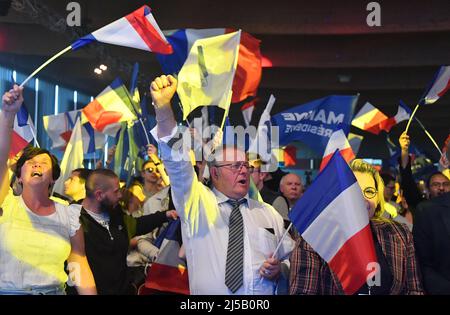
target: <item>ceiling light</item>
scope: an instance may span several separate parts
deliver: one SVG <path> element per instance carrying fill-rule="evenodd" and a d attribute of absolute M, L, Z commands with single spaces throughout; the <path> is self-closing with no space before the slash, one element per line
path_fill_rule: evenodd
<path fill-rule="evenodd" d="M 338 77 L 338 81 L 341 83 L 348 83 L 350 82 L 352 77 L 351 75 L 340 74 L 336 77 Z"/>
<path fill-rule="evenodd" d="M 103 71 L 106 71 L 107 70 L 107 66 L 103 64 L 101 64 L 99 68 Z"/>
<path fill-rule="evenodd" d="M 94 71 L 97 75 L 101 75 L 102 74 L 102 70 L 98 69 L 100 68 L 95 68 Z"/>

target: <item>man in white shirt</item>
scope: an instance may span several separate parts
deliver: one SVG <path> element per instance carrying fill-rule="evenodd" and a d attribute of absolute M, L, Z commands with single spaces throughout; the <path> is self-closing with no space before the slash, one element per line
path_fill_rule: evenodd
<path fill-rule="evenodd" d="M 176 90 L 177 82 L 175 78 L 169 75 L 156 78 L 152 83 L 150 89 L 156 114 L 157 125 L 151 132 L 158 141 L 163 161 L 170 178 L 173 201 L 181 219 L 183 240 L 189 272 L 190 294 L 274 294 L 281 271 L 281 260 L 285 260 L 293 249 L 293 240 L 287 235 L 274 258 L 271 257 L 284 233 L 283 218 L 269 205 L 260 203 L 248 197 L 249 181 L 251 170 L 245 152 L 233 147 L 228 147 L 216 152 L 214 161 L 209 163 L 212 183 L 214 188 L 210 189 L 198 181 L 187 150 L 175 142 L 179 131 L 170 103 Z M 224 153 L 225 159 L 219 159 L 220 152 Z"/>

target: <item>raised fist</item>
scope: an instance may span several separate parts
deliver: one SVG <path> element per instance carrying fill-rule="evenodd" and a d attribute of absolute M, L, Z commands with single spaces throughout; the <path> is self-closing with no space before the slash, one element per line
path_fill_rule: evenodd
<path fill-rule="evenodd" d="M 400 148 L 401 146 L 402 151 L 408 151 L 410 143 L 410 139 L 406 132 L 403 132 L 400 137 L 399 140 Z"/>
<path fill-rule="evenodd" d="M 6 113 L 15 114 L 19 111 L 24 99 L 23 98 L 23 87 L 19 87 L 18 85 L 14 85 L 13 89 L 10 90 L 3 95 L 2 100 L 2 110 Z"/>
<path fill-rule="evenodd" d="M 150 88 L 151 96 L 155 107 L 162 107 L 169 104 L 175 93 L 177 88 L 177 80 L 173 76 L 169 75 L 167 76 L 163 75 L 158 77 L 151 83 Z"/>

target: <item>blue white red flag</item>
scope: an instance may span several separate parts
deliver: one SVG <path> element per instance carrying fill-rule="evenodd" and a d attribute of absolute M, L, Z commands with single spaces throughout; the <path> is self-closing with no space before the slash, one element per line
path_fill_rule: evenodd
<path fill-rule="evenodd" d="M 185 260 L 179 257 L 182 240 L 181 239 L 181 227 L 180 218 L 174 221 L 171 221 L 165 230 L 160 235 L 155 242 L 155 246 L 159 247 L 160 249 L 158 256 L 155 262 L 153 262 L 147 275 L 145 286 L 146 288 L 166 292 L 171 292 L 189 295 L 189 281 L 187 268 Z"/>
<path fill-rule="evenodd" d="M 433 80 L 430 84 L 420 102 L 422 104 L 431 104 L 435 102 L 447 92 L 450 88 L 450 66 L 441 66 L 435 76 Z"/>
<path fill-rule="evenodd" d="M 144 6 L 131 13 L 79 39 L 70 46 L 75 50 L 95 41 L 116 45 L 134 48 L 162 54 L 171 54 L 173 51 L 171 46 L 166 39 L 159 27 L 151 12 L 150 6 Z"/>
<path fill-rule="evenodd" d="M 33 140 L 36 133 L 34 125 L 32 120 L 26 108 L 24 103 L 17 114 L 14 122 L 14 126 L 12 134 L 11 146 L 9 154 L 9 158 L 13 157 L 21 151 Z"/>
<path fill-rule="evenodd" d="M 367 280 L 368 276 L 371 271 L 370 263 L 377 262 L 366 203 L 356 178 L 338 150 L 337 150 L 327 165 L 308 189 L 295 205 L 289 214 L 290 219 L 303 239 L 327 262 L 330 268 L 340 281 L 346 294 L 353 294 L 359 290 Z"/>
<path fill-rule="evenodd" d="M 241 34 L 238 61 L 237 67 L 233 82 L 233 88 L 232 103 L 240 102 L 246 99 L 250 96 L 256 96 L 262 73 L 262 59 L 260 49 L 260 40 L 243 31 Z M 158 55 L 158 59 L 163 69 L 163 73 L 174 74 L 178 73 L 183 66 L 188 57 L 190 51 L 196 40 L 222 35 L 234 32 L 237 30 L 222 28 L 214 28 L 210 29 L 182 29 L 167 31 L 163 31 L 167 39 L 173 48 L 174 53 L 169 55 Z"/>

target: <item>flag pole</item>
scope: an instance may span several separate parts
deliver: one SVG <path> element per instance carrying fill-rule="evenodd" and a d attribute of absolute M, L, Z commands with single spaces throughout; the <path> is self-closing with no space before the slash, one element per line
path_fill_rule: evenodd
<path fill-rule="evenodd" d="M 73 47 L 69 46 L 64 49 L 49 59 L 32 73 L 32 74 L 27 77 L 20 86 L 21 87 L 25 86 L 25 84 L 39 72 L 56 59 L 72 49 L 72 48 Z"/>
<path fill-rule="evenodd" d="M 406 127 L 405 132 L 407 134 L 411 123 L 413 118 L 414 118 L 414 116 L 420 105 L 420 104 L 421 103 L 417 104 L 412 114 L 411 113 L 411 117 L 410 117 Z"/>
<path fill-rule="evenodd" d="M 30 126 L 29 125 L 30 129 L 30 130 L 34 139 L 35 144 L 37 148 L 40 148 L 40 146 L 33 128 Z"/>
<path fill-rule="evenodd" d="M 151 144 L 148 136 L 147 131 L 142 120 L 142 118 L 139 118 L 139 121 L 142 127 L 146 138 L 147 144 L 148 145 L 150 145 Z"/>
<path fill-rule="evenodd" d="M 286 237 L 288 233 L 292 227 L 293 223 L 291 222 L 290 224 L 283 235 L 276 248 L 271 258 L 275 258 L 277 252 L 281 246 L 282 243 Z"/>
<path fill-rule="evenodd" d="M 275 258 L 277 252 L 281 246 L 281 245 L 286 237 L 288 233 L 292 227 L 293 223 L 291 222 L 283 235 L 276 248 L 271 257 L 272 259 Z M 264 278 L 262 277 L 261 276 L 260 283 L 261 284 Z"/>
<path fill-rule="evenodd" d="M 427 130 L 418 118 L 415 118 L 415 119 L 418 123 L 425 133 L 429 138 L 439 152 L 442 157 L 443 154 L 441 150 L 437 144 L 435 140 Z"/>

